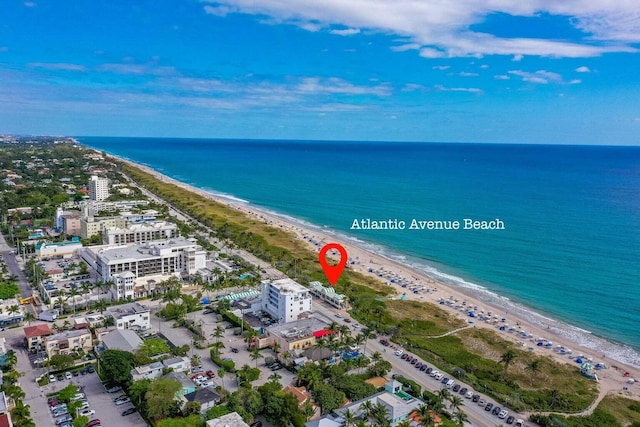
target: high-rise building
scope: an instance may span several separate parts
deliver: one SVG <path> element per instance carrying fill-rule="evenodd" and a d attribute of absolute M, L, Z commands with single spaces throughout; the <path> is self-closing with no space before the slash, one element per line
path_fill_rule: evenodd
<path fill-rule="evenodd" d="M 261 284 L 263 309 L 277 319 L 278 323 L 287 323 L 299 319 L 303 313 L 307 313 L 311 312 L 311 295 L 308 289 L 289 278 L 272 281 L 265 280 Z"/>
<path fill-rule="evenodd" d="M 103 178 L 93 175 L 89 181 L 89 192 L 90 200 L 95 201 L 101 201 L 107 199 L 109 196 L 109 181 L 107 178 Z"/>

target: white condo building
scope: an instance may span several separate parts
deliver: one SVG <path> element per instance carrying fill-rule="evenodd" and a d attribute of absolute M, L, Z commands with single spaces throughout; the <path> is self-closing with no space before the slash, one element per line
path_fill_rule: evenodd
<path fill-rule="evenodd" d="M 120 245 L 132 243 L 142 243 L 150 241 L 165 239 L 175 238 L 179 236 L 179 231 L 177 225 L 172 223 L 161 221 L 154 222 L 128 225 L 127 227 L 121 228 L 117 227 L 103 228 L 102 232 L 103 244 Z"/>
<path fill-rule="evenodd" d="M 90 177 L 89 184 L 88 183 L 90 200 L 95 201 L 101 201 L 107 199 L 109 196 L 109 180 L 106 178 L 102 178 L 94 175 Z"/>
<path fill-rule="evenodd" d="M 195 274 L 198 270 L 206 267 L 206 251 L 196 243 L 182 237 L 121 246 L 99 248 L 96 254 L 96 269 L 99 281 L 110 281 L 114 275 L 126 272 L 132 272 L 136 278 L 158 275 L 177 275 L 181 273 Z"/>
<path fill-rule="evenodd" d="M 289 278 L 272 281 L 265 280 L 261 284 L 263 309 L 273 316 L 280 323 L 287 323 L 299 319 L 303 313 L 307 313 L 311 312 L 311 295 L 308 289 Z"/>

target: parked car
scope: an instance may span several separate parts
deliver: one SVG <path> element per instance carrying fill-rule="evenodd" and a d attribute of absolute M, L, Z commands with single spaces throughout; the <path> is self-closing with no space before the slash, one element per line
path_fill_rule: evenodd
<path fill-rule="evenodd" d="M 397 356 L 401 356 L 403 354 L 403 350 L 402 349 L 398 349 L 393 353 Z"/>
<path fill-rule="evenodd" d="M 382 339 L 379 341 L 383 346 L 387 347 L 391 344 L 390 343 L 387 339 Z"/>
<path fill-rule="evenodd" d="M 127 395 L 123 394 L 121 395 L 120 395 L 112 399 L 114 402 L 118 400 L 122 400 L 128 397 Z"/>
<path fill-rule="evenodd" d="M 258 420 L 258 421 L 253 422 L 250 426 L 251 427 L 262 427 L 262 422 Z"/>
<path fill-rule="evenodd" d="M 455 384 L 452 388 L 453 393 L 454 392 L 458 392 L 460 390 L 461 386 L 459 384 Z"/>
<path fill-rule="evenodd" d="M 477 403 L 479 407 L 480 406 L 481 407 L 486 405 L 486 401 L 483 399 L 479 399 Z"/>
<path fill-rule="evenodd" d="M 519 418 L 516 422 L 515 427 L 524 427 L 524 420 L 520 419 Z"/>
<path fill-rule="evenodd" d="M 132 407 L 127 409 L 120 414 L 123 416 L 127 416 L 132 414 L 136 412 L 136 409 Z"/>
<path fill-rule="evenodd" d="M 67 414 L 61 417 L 56 420 L 56 425 L 60 426 L 61 425 L 72 421 L 73 419 L 73 417 L 69 414 Z"/>
<path fill-rule="evenodd" d="M 62 409 L 66 409 L 67 407 L 68 406 L 64 403 L 59 403 L 54 406 L 50 407 L 50 410 L 53 412 Z"/>
<path fill-rule="evenodd" d="M 210 378 L 214 378 L 216 376 L 214 372 L 212 370 L 208 370 L 206 373 L 206 375 Z"/>
<path fill-rule="evenodd" d="M 410 362 L 415 359 L 414 358 L 412 355 L 411 355 L 407 355 L 406 360 L 405 358 L 406 362 Z"/>
<path fill-rule="evenodd" d="M 445 377 L 441 379 L 441 383 L 443 384 L 447 384 L 450 379 L 447 377 Z"/>
<path fill-rule="evenodd" d="M 56 382 L 56 377 L 52 374 L 50 374 L 48 378 L 49 378 L 49 382 Z"/>
<path fill-rule="evenodd" d="M 484 409 L 486 410 L 484 411 L 488 411 L 488 412 L 492 410 L 494 405 L 491 403 L 487 403 Z"/>
<path fill-rule="evenodd" d="M 130 399 L 128 397 L 125 399 L 116 401 L 115 403 L 117 406 L 125 404 L 130 402 Z"/>
<path fill-rule="evenodd" d="M 461 389 L 460 387 L 459 394 L 464 396 L 467 392 L 469 390 L 465 387 L 462 387 Z M 471 397 L 470 395 L 469 399 Z"/>
<path fill-rule="evenodd" d="M 65 379 L 63 375 L 59 375 L 56 377 L 57 381 L 63 381 Z"/>
<path fill-rule="evenodd" d="M 101 424 L 101 421 L 98 419 L 94 419 L 86 423 L 84 427 L 93 427 L 97 426 Z"/>
<path fill-rule="evenodd" d="M 90 406 L 88 402 L 89 401 L 83 400 L 80 402 L 80 406 L 77 408 L 80 410 L 86 409 L 90 407 Z"/>
<path fill-rule="evenodd" d="M 473 392 L 471 391 L 467 391 L 465 395 L 463 396 L 468 399 L 472 399 L 473 395 Z"/>
<path fill-rule="evenodd" d="M 478 394 L 474 394 L 472 397 L 472 402 L 473 402 L 477 403 L 479 401 L 480 397 L 480 395 Z"/>
<path fill-rule="evenodd" d="M 72 374 L 70 372 L 66 372 L 65 374 L 65 378 L 68 380 L 71 380 L 72 378 Z"/>
<path fill-rule="evenodd" d="M 84 393 L 77 393 L 70 399 L 72 402 L 85 399 L 86 397 Z"/>
<path fill-rule="evenodd" d="M 79 416 L 87 416 L 87 417 L 91 416 L 95 414 L 95 410 L 89 409 L 88 408 L 86 409 L 80 410 L 78 413 Z"/>
<path fill-rule="evenodd" d="M 514 417 L 510 415 L 510 416 L 507 417 L 506 422 L 506 423 L 510 425 L 513 424 L 513 423 L 515 419 Z"/>
<path fill-rule="evenodd" d="M 87 369 L 84 369 L 84 368 L 80 370 L 80 374 L 82 375 L 86 375 L 87 373 Z"/>
<path fill-rule="evenodd" d="M 231 348 L 231 352 L 233 353 L 237 353 L 240 351 L 236 348 Z"/>
<path fill-rule="evenodd" d="M 405 353 L 401 355 L 401 359 L 404 360 L 408 359 L 408 357 L 411 357 L 407 354 Z"/>
<path fill-rule="evenodd" d="M 94 373 L 95 371 L 94 367 L 92 366 L 94 365 L 89 365 L 87 368 L 87 372 L 90 373 Z"/>
<path fill-rule="evenodd" d="M 498 418 L 503 419 L 505 419 L 508 415 L 508 411 L 504 410 L 503 410 L 499 412 L 498 417 Z"/>
<path fill-rule="evenodd" d="M 433 368 L 429 367 L 427 367 L 425 371 L 426 374 L 429 375 L 433 372 Z"/>
<path fill-rule="evenodd" d="M 493 415 L 497 415 L 503 410 L 500 407 L 496 406 L 493 409 L 492 413 Z"/>

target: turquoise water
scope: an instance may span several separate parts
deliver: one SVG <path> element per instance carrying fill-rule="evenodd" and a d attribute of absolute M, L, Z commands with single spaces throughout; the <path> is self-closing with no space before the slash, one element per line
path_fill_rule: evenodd
<path fill-rule="evenodd" d="M 81 143 L 149 166 L 176 179 L 213 192 L 226 194 L 260 206 L 349 236 L 446 281 L 476 291 L 481 296 L 503 305 L 506 311 L 524 309 L 512 302 L 640 350 L 640 309 L 640 147 L 385 143 L 349 142 L 263 141 L 78 137 Z M 387 220 L 427 220 L 501 219 L 506 230 L 350 230 L 354 219 Z M 584 344 L 597 347 L 587 332 L 570 328 L 563 331 Z M 617 357 L 640 364 L 637 353 L 617 347 Z M 510 299 L 500 299 L 486 290 Z"/>

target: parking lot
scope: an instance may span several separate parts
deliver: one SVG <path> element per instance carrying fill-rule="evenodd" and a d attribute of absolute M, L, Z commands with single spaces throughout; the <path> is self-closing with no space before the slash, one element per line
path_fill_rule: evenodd
<path fill-rule="evenodd" d="M 74 377 L 70 380 L 57 381 L 42 388 L 45 396 L 42 397 L 42 405 L 46 405 L 46 395 L 54 393 L 71 384 L 76 385 L 86 395 L 86 399 L 89 403 L 91 409 L 95 410 L 95 414 L 89 417 L 91 419 L 101 419 L 101 426 L 138 427 L 142 427 L 147 424 L 137 412 L 127 416 L 122 416 L 121 413 L 133 405 L 130 404 L 117 405 L 111 400 L 123 393 L 117 393 L 111 394 L 107 393 L 97 374 L 93 373 L 82 376 Z M 50 421 L 49 425 L 55 425 L 53 416 L 50 414 Z"/>

